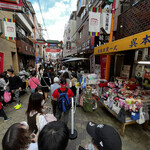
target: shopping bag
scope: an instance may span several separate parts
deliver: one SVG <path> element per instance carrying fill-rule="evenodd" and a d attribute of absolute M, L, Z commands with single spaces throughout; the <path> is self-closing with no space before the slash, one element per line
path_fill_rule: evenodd
<path fill-rule="evenodd" d="M 47 114 L 46 113 L 45 118 L 48 123 L 50 122 L 57 121 L 56 117 L 52 114 Z"/>
<path fill-rule="evenodd" d="M 115 104 L 117 103 L 113 103 L 112 110 L 117 114 L 119 114 L 121 108 L 119 107 L 119 103 Z"/>
<path fill-rule="evenodd" d="M 119 113 L 117 117 L 119 121 L 122 121 L 120 122 L 125 123 L 125 121 L 126 113 L 124 108 L 121 108 Z"/>
<path fill-rule="evenodd" d="M 107 102 L 108 100 L 108 103 L 107 104 L 110 109 L 114 106 L 113 105 L 114 102 L 112 98 L 108 98 Z"/>
<path fill-rule="evenodd" d="M 131 118 L 136 121 L 137 120 L 140 118 L 140 112 L 131 112 Z"/>
<path fill-rule="evenodd" d="M 140 115 L 139 120 L 137 120 L 135 121 L 139 124 L 143 124 L 145 121 L 144 112 L 143 111 L 143 107 L 141 107 L 140 110 Z"/>
<path fill-rule="evenodd" d="M 4 100 L 6 103 L 10 101 L 11 99 L 11 93 L 7 91 L 5 91 L 4 94 Z"/>

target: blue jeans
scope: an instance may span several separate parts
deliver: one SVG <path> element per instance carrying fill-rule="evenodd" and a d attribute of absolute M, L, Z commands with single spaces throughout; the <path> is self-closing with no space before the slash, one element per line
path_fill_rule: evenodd
<path fill-rule="evenodd" d="M 35 93 L 35 89 L 31 89 L 31 93 Z"/>

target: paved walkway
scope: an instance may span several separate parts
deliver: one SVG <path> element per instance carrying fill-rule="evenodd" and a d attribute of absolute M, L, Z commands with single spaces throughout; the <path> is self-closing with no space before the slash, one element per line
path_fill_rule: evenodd
<path fill-rule="evenodd" d="M 70 141 L 69 142 L 67 149 L 68 150 L 77 150 L 79 145 L 85 146 L 83 145 L 85 145 L 91 141 L 91 139 L 87 133 L 86 130 L 86 125 L 88 121 L 94 121 L 92 122 L 107 124 L 113 126 L 119 133 L 120 131 L 121 123 L 120 123 L 104 108 L 99 104 L 99 106 L 97 110 L 91 113 L 84 112 L 82 109 L 83 108 L 77 108 L 77 110 L 75 116 L 75 128 L 78 132 L 78 137 L 76 140 Z M 146 132 L 142 130 L 141 126 L 137 124 L 133 124 L 126 127 L 125 134 L 125 136 L 120 138 L 122 138 L 123 148 L 123 150 L 150 150 L 150 138 L 146 133 Z M 3 136 L 6 131 L 11 124 L 22 121 L 27 119 L 26 118 L 25 111 L 26 111 L 29 97 L 30 96 L 26 94 L 21 97 L 22 104 L 22 108 L 18 110 L 14 110 L 13 107 L 15 105 L 14 103 L 5 108 L 5 111 L 9 117 L 13 117 L 12 118 L 10 121 L 6 122 L 5 123 L 1 117 L 0 121 L 0 141 L 2 141 Z M 2 149 L 0 145 L 0 150 L 2 150 Z"/>

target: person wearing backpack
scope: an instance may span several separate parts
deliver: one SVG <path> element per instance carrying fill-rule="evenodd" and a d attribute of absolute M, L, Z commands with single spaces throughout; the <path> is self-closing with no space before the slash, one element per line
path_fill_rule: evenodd
<path fill-rule="evenodd" d="M 60 80 L 60 84 L 61 88 L 55 90 L 52 95 L 53 99 L 53 100 L 57 100 L 58 102 L 58 104 L 56 108 L 56 113 L 55 118 L 56 116 L 57 120 L 60 120 L 62 113 L 64 113 L 64 121 L 67 125 L 68 122 L 69 112 L 71 105 L 70 98 L 74 96 L 74 95 L 71 89 L 67 88 L 67 85 L 66 80 L 67 79 L 63 78 Z"/>

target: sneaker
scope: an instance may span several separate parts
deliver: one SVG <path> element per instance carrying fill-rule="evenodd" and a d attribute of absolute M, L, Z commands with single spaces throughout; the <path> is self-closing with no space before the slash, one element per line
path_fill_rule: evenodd
<path fill-rule="evenodd" d="M 18 106 L 18 104 L 13 107 L 15 108 L 19 107 Z"/>
<path fill-rule="evenodd" d="M 21 108 L 21 104 L 17 104 L 19 105 L 15 108 L 17 110 Z"/>
<path fill-rule="evenodd" d="M 3 121 L 6 122 L 10 120 L 11 120 L 11 118 L 7 118 L 7 119 Z"/>

